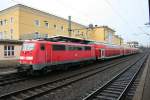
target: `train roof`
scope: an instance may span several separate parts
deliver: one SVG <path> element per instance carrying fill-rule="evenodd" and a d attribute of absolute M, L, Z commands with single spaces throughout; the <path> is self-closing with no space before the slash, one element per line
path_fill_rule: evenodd
<path fill-rule="evenodd" d="M 116 48 L 116 47 L 119 48 L 124 48 L 128 49 L 129 48 L 130 50 L 130 47 L 120 46 L 122 45 L 117 45 L 112 43 L 100 42 L 92 40 L 88 40 L 76 38 L 70 37 L 60 35 L 58 36 L 53 36 L 49 38 L 44 38 L 33 40 L 31 41 L 41 41 L 45 42 L 43 41 L 47 42 L 45 41 L 54 42 L 57 44 L 56 42 L 58 42 L 62 44 L 69 44 L 67 43 L 71 44 L 69 43 L 78 44 L 78 45 L 81 44 L 91 45 L 92 44 L 103 45 Z"/>
<path fill-rule="evenodd" d="M 84 44 L 71 42 L 60 42 L 62 41 L 56 42 L 52 41 L 38 40 L 27 40 L 24 42 L 29 43 L 43 43 L 54 44 L 58 44 L 62 45 L 60 44 L 65 45 L 75 45 L 78 46 L 76 45 L 81 46 L 93 46 L 90 44 Z"/>
<path fill-rule="evenodd" d="M 84 44 L 88 44 L 92 41 L 88 40 L 75 38 L 64 36 L 54 36 L 50 38 L 44 38 L 42 39 L 46 41 L 57 42 L 68 42 L 77 43 Z"/>

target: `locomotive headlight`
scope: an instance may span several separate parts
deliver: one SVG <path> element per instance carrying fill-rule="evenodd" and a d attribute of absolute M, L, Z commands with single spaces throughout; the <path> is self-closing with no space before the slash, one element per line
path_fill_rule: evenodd
<path fill-rule="evenodd" d="M 24 56 L 20 56 L 20 60 L 22 60 L 26 58 Z"/>
<path fill-rule="evenodd" d="M 27 58 L 26 56 L 26 60 L 33 60 L 33 57 L 32 56 L 28 56 Z"/>

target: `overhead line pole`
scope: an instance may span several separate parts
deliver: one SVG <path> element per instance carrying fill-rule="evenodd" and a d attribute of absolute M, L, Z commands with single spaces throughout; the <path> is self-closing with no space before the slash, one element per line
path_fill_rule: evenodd
<path fill-rule="evenodd" d="M 150 23 L 150 0 L 148 0 L 149 12 L 149 25 Z"/>
<path fill-rule="evenodd" d="M 69 37 L 71 37 L 71 30 L 72 32 L 71 25 L 71 16 L 68 16 L 68 29 Z"/>

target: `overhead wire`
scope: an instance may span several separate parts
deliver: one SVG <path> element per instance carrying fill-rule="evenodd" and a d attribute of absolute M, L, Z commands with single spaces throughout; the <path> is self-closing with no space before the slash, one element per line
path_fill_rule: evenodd
<path fill-rule="evenodd" d="M 128 23 L 128 21 L 123 17 L 122 16 L 118 11 L 117 13 L 117 11 L 112 5 L 109 1 L 110 0 L 104 0 L 112 9 L 114 13 L 116 13 L 122 20 L 123 21 L 127 24 L 131 31 L 132 30 L 134 29 L 131 27 L 132 25 Z M 142 33 L 148 36 L 150 36 L 150 34 L 149 34 L 141 28 L 139 28 Z M 137 25 L 138 25 L 136 21 L 135 23 Z M 137 35 L 132 34 L 132 35 L 137 36 Z"/>
<path fill-rule="evenodd" d="M 104 0 L 111 8 L 114 13 L 119 17 L 121 18 L 119 19 L 123 20 L 121 21 L 125 23 L 130 30 L 131 31 L 135 30 L 132 28 L 130 23 L 117 11 L 110 2 L 109 0 Z M 22 4 L 27 5 L 25 3 L 15 0 L 10 0 L 18 4 Z M 82 16 L 88 20 L 90 20 L 86 17 L 84 17 L 88 15 L 86 13 L 85 15 L 82 11 L 80 14 Z M 72 7 L 70 6 L 69 5 L 69 9 L 71 9 L 76 12 L 78 12 L 80 11 L 78 11 Z M 146 33 L 148 33 L 143 30 L 144 29 L 139 28 L 141 31 L 141 32 Z M 68 7 L 68 5 L 65 5 L 65 4 L 60 1 L 62 5 L 63 4 L 65 6 L 63 7 Z M 91 17 L 90 21 L 92 19 Z M 32 7 L 32 6 L 31 5 L 31 7 Z M 35 8 L 35 7 L 34 6 L 34 8 Z M 80 13 L 78 13 L 78 14 L 79 14 Z"/>

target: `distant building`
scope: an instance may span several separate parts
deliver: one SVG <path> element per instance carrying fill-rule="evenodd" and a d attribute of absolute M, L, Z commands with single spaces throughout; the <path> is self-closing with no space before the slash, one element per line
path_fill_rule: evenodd
<path fill-rule="evenodd" d="M 136 41 L 130 41 L 132 42 L 127 42 L 128 46 L 131 47 L 135 47 L 135 48 L 139 47 L 139 43 Z"/>

